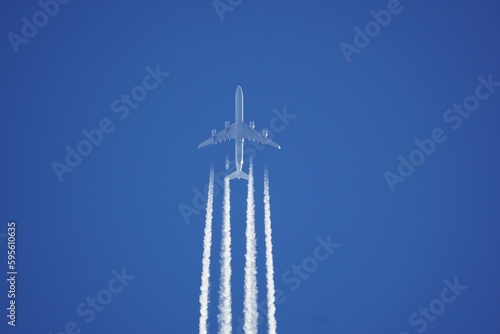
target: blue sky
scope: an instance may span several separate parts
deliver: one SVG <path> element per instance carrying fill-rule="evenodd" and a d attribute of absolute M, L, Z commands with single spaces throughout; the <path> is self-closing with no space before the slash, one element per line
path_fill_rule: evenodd
<path fill-rule="evenodd" d="M 45 1 L 1 4 L 2 138 L 0 241 L 2 275 L 7 276 L 7 222 L 16 221 L 16 329 L 8 326 L 5 314 L 0 325 L 6 332 L 55 333 L 80 329 L 82 333 L 197 333 L 204 210 L 185 217 L 179 208 L 197 209 L 195 194 L 205 190 L 211 165 L 222 172 L 226 155 L 233 159 L 234 144 L 228 143 L 197 150 L 196 146 L 227 121 L 234 121 L 234 91 L 241 84 L 245 97 L 245 121 L 254 120 L 257 128 L 270 128 L 282 151 L 266 148 L 256 154 L 255 161 L 259 302 L 265 299 L 262 185 L 264 165 L 269 165 L 276 287 L 282 292 L 276 311 L 279 333 L 497 333 L 499 322 L 500 273 L 498 263 L 500 227 L 498 156 L 500 114 L 499 3 L 488 0 L 477 3 L 462 1 L 381 1 L 259 2 L 243 0 L 219 16 L 210 0 L 196 3 L 151 1 L 45 3 L 52 15 L 39 14 Z M 232 182 L 233 282 L 234 333 L 242 313 L 246 184 L 241 180 Z M 210 317 L 211 334 L 217 331 L 217 296 L 222 195 L 215 196 Z M 321 239 L 341 245 L 321 262 L 314 257 Z M 67 149 L 76 151 L 86 132 L 97 144 L 80 144 L 86 155 L 66 163 Z M 8 285 L 0 283 L 1 307 L 6 314 Z M 108 302 L 96 312 L 88 304 L 95 297 Z M 340 44 L 346 43 L 357 50 L 346 58 Z M 292 268 L 305 265 L 311 272 L 299 274 Z M 414 141 L 425 142 L 427 154 Z M 127 95 L 137 96 L 137 102 L 125 100 Z M 29 30 L 34 20 L 41 26 Z M 65 172 L 54 172 L 54 163 Z"/>

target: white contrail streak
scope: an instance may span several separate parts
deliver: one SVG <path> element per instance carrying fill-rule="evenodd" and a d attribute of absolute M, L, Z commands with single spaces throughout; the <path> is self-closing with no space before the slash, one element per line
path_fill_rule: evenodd
<path fill-rule="evenodd" d="M 257 296 L 258 293 L 256 279 L 257 272 L 256 261 L 256 245 L 255 222 L 254 188 L 253 185 L 253 165 L 251 160 L 249 166 L 247 209 L 246 242 L 245 268 L 244 297 L 244 323 L 243 327 L 246 334 L 257 334 L 258 319 Z"/>
<path fill-rule="evenodd" d="M 266 256 L 266 269 L 267 291 L 268 324 L 268 334 L 276 334 L 277 326 L 275 315 L 276 310 L 275 303 L 275 293 L 274 276 L 273 253 L 271 221 L 270 201 L 269 186 L 269 180 L 267 166 L 264 172 L 264 212 L 265 234 Z"/>
<path fill-rule="evenodd" d="M 200 309 L 199 330 L 200 334 L 207 334 L 208 310 L 210 282 L 209 284 L 210 274 L 210 258 L 212 239 L 212 229 L 213 207 L 214 179 L 214 171 L 212 166 L 210 171 L 209 184 L 207 199 L 206 214 L 206 219 L 204 232 L 203 249 L 202 269 L 201 280 L 200 295 L 199 299 L 200 303 Z"/>
<path fill-rule="evenodd" d="M 224 183 L 223 219 L 221 249 L 221 278 L 219 292 L 219 313 L 218 317 L 219 329 L 220 334 L 232 334 L 231 287 L 231 241 L 230 210 L 230 186 L 228 177 L 225 177 Z"/>

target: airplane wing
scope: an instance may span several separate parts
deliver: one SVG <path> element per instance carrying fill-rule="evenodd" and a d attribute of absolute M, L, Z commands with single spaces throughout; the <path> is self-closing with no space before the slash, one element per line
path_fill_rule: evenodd
<path fill-rule="evenodd" d="M 251 128 L 250 126 L 245 123 L 243 123 L 243 135 L 245 139 L 261 142 L 259 143 L 264 144 L 272 146 L 276 148 L 281 149 L 280 145 L 279 145 L 275 142 L 266 136 L 262 133 L 256 130 Z M 267 133 L 267 130 L 262 131 L 266 133 Z"/>
<path fill-rule="evenodd" d="M 198 149 L 199 148 L 212 144 L 216 144 L 226 140 L 233 139 L 235 138 L 235 122 L 228 127 L 221 131 L 217 133 L 200 144 L 198 145 Z"/>

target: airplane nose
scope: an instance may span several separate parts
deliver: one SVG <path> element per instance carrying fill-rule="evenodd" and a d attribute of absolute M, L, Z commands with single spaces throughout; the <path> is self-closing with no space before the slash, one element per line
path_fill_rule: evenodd
<path fill-rule="evenodd" d="M 238 85 L 237 90 L 236 89 L 237 94 L 242 94 L 242 89 L 240 85 Z"/>

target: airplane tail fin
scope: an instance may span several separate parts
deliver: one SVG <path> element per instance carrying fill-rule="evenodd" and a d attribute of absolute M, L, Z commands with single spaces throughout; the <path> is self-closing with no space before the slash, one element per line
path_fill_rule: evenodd
<path fill-rule="evenodd" d="M 236 171 L 228 175 L 229 180 L 231 180 L 237 178 L 239 179 L 242 178 L 246 180 L 248 180 L 248 174 L 245 173 L 241 171 L 240 172 Z"/>

